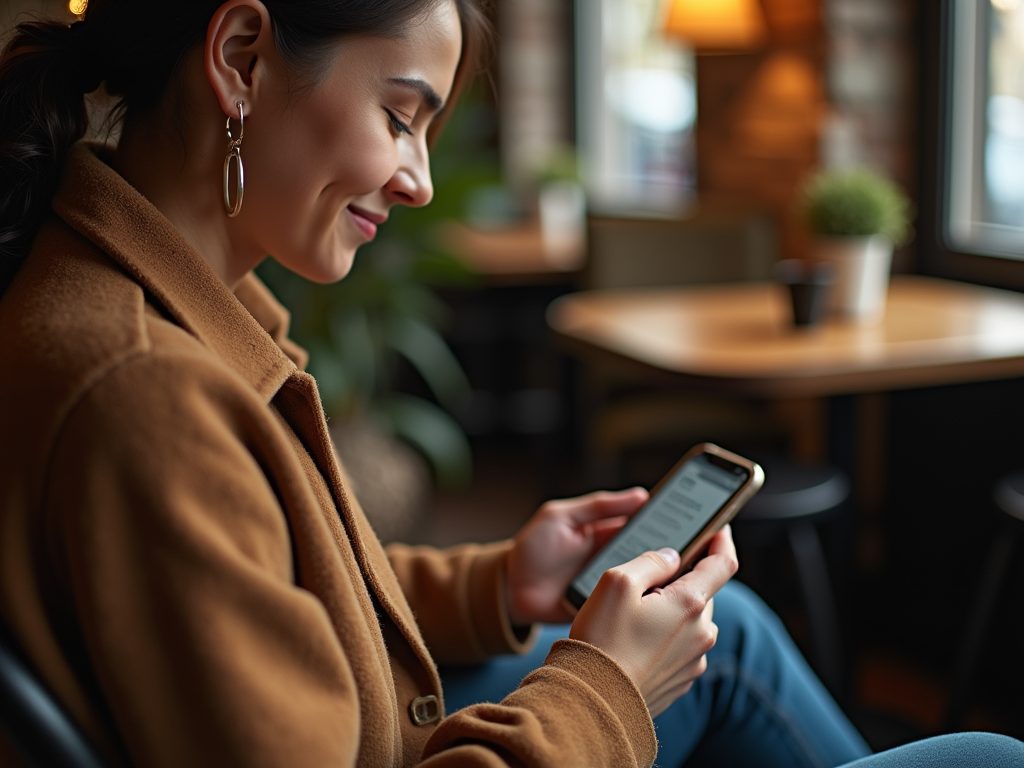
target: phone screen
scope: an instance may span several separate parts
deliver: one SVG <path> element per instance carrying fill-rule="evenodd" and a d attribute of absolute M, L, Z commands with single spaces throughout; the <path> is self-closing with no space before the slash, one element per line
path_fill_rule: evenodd
<path fill-rule="evenodd" d="M 612 541 L 607 544 L 572 582 L 571 588 L 585 599 L 590 595 L 605 571 L 628 561 L 647 551 L 668 547 L 681 551 L 691 542 L 747 481 L 750 474 L 747 469 L 722 458 L 704 453 L 695 456 L 680 467 Z"/>

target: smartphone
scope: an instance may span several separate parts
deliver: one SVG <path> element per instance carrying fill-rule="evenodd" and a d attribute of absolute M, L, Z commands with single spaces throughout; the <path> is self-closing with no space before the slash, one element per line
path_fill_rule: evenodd
<path fill-rule="evenodd" d="M 702 555 L 714 534 L 726 525 L 764 483 L 764 472 L 756 463 L 710 443 L 703 443 L 689 450 L 652 491 L 649 500 L 610 542 L 595 555 L 569 585 L 564 598 L 572 610 L 577 611 L 590 595 L 605 571 L 633 559 L 644 552 L 671 546 L 681 554 L 680 575 L 691 567 Z"/>

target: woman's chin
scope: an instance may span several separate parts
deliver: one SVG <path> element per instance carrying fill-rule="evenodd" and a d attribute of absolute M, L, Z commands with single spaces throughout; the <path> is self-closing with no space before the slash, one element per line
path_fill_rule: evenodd
<path fill-rule="evenodd" d="M 329 257 L 312 263 L 287 263 L 283 264 L 287 269 L 312 282 L 319 284 L 331 284 L 339 281 L 348 275 L 351 270 L 354 260 L 354 251 L 337 254 L 333 254 Z"/>

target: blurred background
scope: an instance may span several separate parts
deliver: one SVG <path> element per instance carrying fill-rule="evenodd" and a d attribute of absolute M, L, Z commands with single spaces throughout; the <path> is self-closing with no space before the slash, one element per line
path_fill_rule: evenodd
<path fill-rule="evenodd" d="M 843 652 L 829 684 L 877 748 L 955 727 L 1024 735 L 1024 549 L 1011 549 L 993 597 L 994 612 L 955 719 L 948 709 L 978 586 L 997 544 L 1017 541 L 991 498 L 999 477 L 1024 465 L 1024 381 L 998 373 L 973 381 L 803 399 L 797 416 L 765 398 L 710 391 L 695 394 L 583 353 L 553 335 L 547 313 L 552 301 L 583 290 L 768 281 L 777 260 L 811 258 L 813 237 L 798 209 L 805 183 L 818 170 L 868 167 L 897 184 L 912 201 L 914 238 L 894 252 L 892 270 L 1017 291 L 1024 288 L 1024 6 L 1017 0 L 499 0 L 492 6 L 497 45 L 487 70 L 454 111 L 433 153 L 436 201 L 426 209 L 396 211 L 375 242 L 360 251 L 352 275 L 336 286 L 315 287 L 266 262 L 258 272 L 293 312 L 293 336 L 309 350 L 339 452 L 382 539 L 442 544 L 507 537 L 546 499 L 638 483 L 650 486 L 695 442 L 708 439 L 733 449 L 828 463 L 851 481 L 849 498 L 816 524 L 828 566 Z M 742 579 L 756 586 L 817 665 L 822 657 L 787 540 L 739 533 Z M 37 13 L 75 19 L 64 0 L 0 0 L 0 28 Z M 791 427 L 798 418 L 816 423 L 802 437 Z"/>

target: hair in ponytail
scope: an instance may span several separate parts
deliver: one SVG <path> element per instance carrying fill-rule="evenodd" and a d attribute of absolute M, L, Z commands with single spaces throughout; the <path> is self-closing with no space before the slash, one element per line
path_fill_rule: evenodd
<path fill-rule="evenodd" d="M 204 39 L 210 19 L 223 0 L 191 0 L 168 9 L 166 4 L 143 0 L 90 0 L 84 20 L 68 26 L 57 22 L 29 22 L 18 25 L 12 39 L 0 56 L 0 297 L 27 254 L 55 193 L 70 146 L 85 135 L 88 125 L 84 95 L 103 85 L 114 101 L 111 121 L 154 110 L 166 93 L 188 51 Z M 445 0 L 262 0 L 272 19 L 276 44 L 285 61 L 313 86 L 330 62 L 334 42 L 347 35 L 399 36 L 411 21 Z M 456 77 L 456 94 L 479 63 L 489 40 L 489 25 L 485 9 L 491 0 L 453 0 L 458 10 L 463 32 L 463 54 Z"/>

